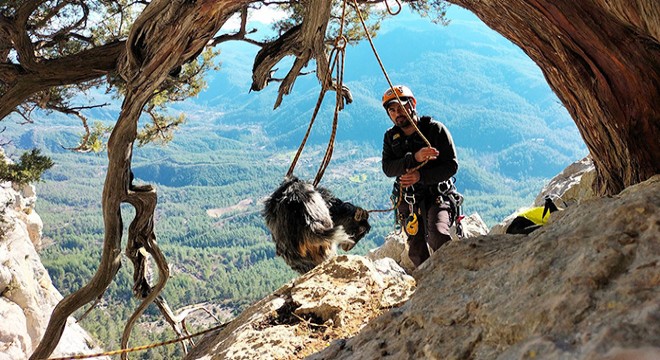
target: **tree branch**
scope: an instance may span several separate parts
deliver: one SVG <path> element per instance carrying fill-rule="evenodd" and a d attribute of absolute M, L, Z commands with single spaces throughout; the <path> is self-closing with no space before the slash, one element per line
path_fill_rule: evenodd
<path fill-rule="evenodd" d="M 328 69 L 328 61 L 324 46 L 325 36 L 332 7 L 332 2 L 325 0 L 309 0 L 305 5 L 306 10 L 302 23 L 290 29 L 277 39 L 265 45 L 257 54 L 253 67 L 253 79 L 251 90 L 260 91 L 268 85 L 268 81 L 272 76 L 271 70 L 280 60 L 289 55 L 294 55 L 296 59 L 292 67 L 280 85 L 277 99 L 274 106 L 276 108 L 280 105 L 284 95 L 289 94 L 298 75 L 311 59 L 316 59 L 317 68 L 316 73 L 321 85 L 325 89 L 332 88 L 331 83 L 325 83 Z"/>
<path fill-rule="evenodd" d="M 127 43 L 128 50 L 118 66 L 121 75 L 126 81 L 126 94 L 120 115 L 108 142 L 108 167 L 103 190 L 104 250 L 99 268 L 91 283 L 64 299 L 56 306 L 42 340 L 29 359 L 47 358 L 52 352 L 60 339 L 68 316 L 80 307 L 96 298 L 109 284 L 116 271 L 110 264 L 118 264 L 123 229 L 121 214 L 121 204 L 126 201 L 136 207 L 136 216 L 129 229 L 129 243 L 126 255 L 135 259 L 134 288 L 137 292 L 146 296 L 125 327 L 121 345 L 126 347 L 133 324 L 149 303 L 155 299 L 164 286 L 169 276 L 169 270 L 166 260 L 158 248 L 153 230 L 153 214 L 156 204 L 156 192 L 150 187 L 136 187 L 132 185 L 131 164 L 133 146 L 137 136 L 137 123 L 144 107 L 172 70 L 180 66 L 195 54 L 199 53 L 231 15 L 247 4 L 250 0 L 219 1 L 153 0 L 135 22 Z M 159 271 L 158 283 L 151 290 L 143 272 L 146 268 L 139 254 L 139 248 L 144 248 L 156 261 Z"/>
<path fill-rule="evenodd" d="M 32 71 L 20 66 L 12 65 L 3 65 L 4 68 L 13 67 L 14 71 L 11 75 L 7 75 L 7 79 L 15 80 L 8 84 L 6 92 L 0 94 L 0 119 L 4 118 L 29 97 L 40 91 L 51 87 L 79 83 L 92 80 L 105 75 L 115 70 L 118 59 L 125 49 L 125 41 L 118 41 L 61 58 L 45 61 L 39 69 Z"/>
<path fill-rule="evenodd" d="M 248 32 L 246 30 L 248 10 L 247 6 L 241 9 L 241 17 L 240 30 L 233 34 L 225 34 L 215 37 L 209 44 L 209 46 L 215 46 L 220 43 L 227 41 L 234 40 L 239 40 L 244 41 L 258 46 L 262 46 L 265 44 L 263 42 L 259 42 L 245 37 L 247 33 L 248 34 L 255 33 L 258 29 L 253 29 Z"/>

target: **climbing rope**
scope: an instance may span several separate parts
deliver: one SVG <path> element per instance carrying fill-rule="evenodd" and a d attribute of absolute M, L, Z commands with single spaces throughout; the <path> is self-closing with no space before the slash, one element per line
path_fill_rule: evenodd
<path fill-rule="evenodd" d="M 180 342 L 208 333 L 220 330 L 227 326 L 231 322 L 228 322 L 187 336 L 186 336 L 157 343 L 151 344 L 130 348 L 98 353 L 77 355 L 65 357 L 49 358 L 46 360 L 72 360 L 94 358 L 96 357 L 116 355 L 125 353 L 141 351 Z"/>
<path fill-rule="evenodd" d="M 335 86 L 336 99 L 332 130 L 327 148 L 316 175 L 313 186 L 317 186 L 329 164 L 334 150 L 334 145 L 338 123 L 338 115 L 343 106 L 343 94 L 344 90 L 343 81 L 345 58 L 345 49 L 348 42 L 347 38 L 343 35 L 346 11 L 347 0 L 343 0 L 342 12 L 339 31 L 334 43 L 334 47 L 330 54 L 329 58 L 328 67 L 318 99 L 305 135 L 293 160 L 286 175 L 287 177 L 292 175 L 300 156 L 307 141 L 325 95 L 327 91 L 327 85 L 331 80 L 331 74 L 335 69 L 337 78 Z"/>
<path fill-rule="evenodd" d="M 405 113 L 410 124 L 412 124 L 415 130 L 428 147 L 432 146 L 426 137 L 425 137 L 414 122 L 410 113 L 403 105 L 402 101 L 394 89 L 394 86 L 374 45 L 373 41 L 358 5 L 357 0 L 353 0 L 354 7 L 356 11 L 373 52 L 384 76 L 387 81 L 389 86 L 402 108 L 406 109 Z M 398 208 L 401 203 L 403 195 L 403 187 L 399 186 L 399 194 L 396 203 L 392 202 L 394 207 L 387 209 L 377 209 L 367 210 L 368 213 L 383 213 L 392 211 Z M 399 0 L 395 0 L 399 8 L 397 12 L 392 12 L 387 1 L 385 2 L 388 12 L 392 15 L 398 14 L 401 10 L 401 4 Z M 411 169 L 407 169 L 407 173 L 411 173 L 417 170 L 423 166 L 428 162 L 428 158 L 419 165 Z M 395 120 L 389 119 L 394 123 Z"/>
<path fill-rule="evenodd" d="M 345 60 L 345 48 L 348 40 L 342 35 L 335 40 L 335 50 L 334 65 L 336 65 L 336 75 L 337 79 L 336 86 L 336 99 L 333 120 L 332 130 L 327 149 L 312 186 L 316 187 L 320 181 L 331 160 L 334 149 L 334 146 L 338 124 L 338 116 L 343 103 L 343 80 Z"/>
<path fill-rule="evenodd" d="M 291 176 L 299 159 L 308 139 L 324 98 L 327 89 L 325 84 L 329 82 L 332 72 L 336 69 L 336 101 L 331 134 L 327 148 L 316 175 L 313 186 L 317 186 L 329 164 L 334 150 L 334 145 L 338 122 L 338 114 L 342 107 L 343 103 L 343 81 L 345 58 L 345 48 L 348 41 L 343 34 L 343 29 L 345 21 L 346 9 L 348 0 L 344 0 L 342 6 L 342 13 L 339 32 L 334 42 L 334 47 L 329 56 L 329 64 L 319 96 L 307 129 L 306 133 L 288 170 L 286 176 Z M 358 5 L 357 0 L 353 0 L 353 4 L 374 54 L 389 86 L 400 105 L 403 107 L 402 101 L 398 95 L 378 53 Z M 393 207 L 388 209 L 379 209 L 367 210 L 368 213 L 380 213 L 389 212 L 398 208 L 401 202 L 403 193 L 403 189 L 400 185 L 396 203 L 393 202 Z M 416 132 L 426 144 L 428 147 L 432 147 L 430 143 L 420 130 L 413 120 L 410 111 L 405 111 L 408 120 L 413 126 Z M 399 0 L 395 0 L 398 7 L 398 11 L 393 11 L 387 1 L 385 2 L 388 12 L 392 15 L 396 15 L 401 12 L 402 6 Z M 407 173 L 412 173 L 425 165 L 429 161 L 426 159 L 422 163 L 415 167 L 407 170 Z"/>
<path fill-rule="evenodd" d="M 358 5 L 357 0 L 353 0 L 355 9 L 360 20 L 370 45 L 375 56 L 392 92 L 395 96 L 400 105 L 403 107 L 403 104 L 398 94 L 394 89 L 394 87 L 378 53 L 373 42 L 373 41 Z M 429 147 L 431 147 L 431 144 L 421 132 L 413 120 L 410 113 L 406 111 L 406 115 L 409 121 L 413 126 L 418 134 L 427 145 Z M 420 168 L 426 161 L 423 164 L 409 171 L 410 172 L 414 171 Z M 394 123 L 395 120 L 389 119 Z M 400 7 L 401 4 L 397 1 Z"/>

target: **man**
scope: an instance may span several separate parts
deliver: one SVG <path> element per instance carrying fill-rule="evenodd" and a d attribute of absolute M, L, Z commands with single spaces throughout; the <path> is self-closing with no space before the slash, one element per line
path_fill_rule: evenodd
<path fill-rule="evenodd" d="M 452 177 L 456 174 L 458 167 L 455 149 L 451 135 L 445 125 L 426 116 L 419 118 L 416 109 L 416 98 L 407 86 L 398 85 L 386 90 L 382 98 L 382 103 L 394 125 L 385 133 L 382 154 L 382 168 L 387 177 L 397 177 L 394 187 L 394 195 L 399 196 L 399 187 L 402 187 L 400 204 L 397 210 L 398 218 L 409 237 L 409 257 L 417 268 L 430 256 L 429 247 L 432 252 L 451 239 L 449 229 L 457 212 L 446 195 L 449 189 L 453 189 Z M 410 121 L 414 123 L 431 145 L 427 145 Z"/>

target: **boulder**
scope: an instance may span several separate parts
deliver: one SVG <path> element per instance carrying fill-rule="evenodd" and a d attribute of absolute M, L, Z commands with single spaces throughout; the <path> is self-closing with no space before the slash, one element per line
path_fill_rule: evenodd
<path fill-rule="evenodd" d="M 351 337 L 372 319 L 391 308 L 398 306 L 408 300 L 415 288 L 415 281 L 391 259 L 384 259 L 373 262 L 365 257 L 352 255 L 342 255 L 328 260 L 247 309 L 220 332 L 204 337 L 185 359 L 279 359 L 302 358 L 326 347 L 331 340 Z"/>
<path fill-rule="evenodd" d="M 596 176 L 595 167 L 589 155 L 581 160 L 577 161 L 570 165 L 559 174 L 549 181 L 535 198 L 533 206 L 543 206 L 545 197 L 550 196 L 558 207 L 564 207 L 571 206 L 596 197 L 592 186 Z"/>
<path fill-rule="evenodd" d="M 617 196 L 587 200 L 568 208 L 550 224 L 528 235 L 488 235 L 450 243 L 439 250 L 416 272 L 417 289 L 408 302 L 385 313 L 368 324 L 357 336 L 336 342 L 308 359 L 558 359 L 660 359 L 660 213 L 660 174 L 651 179 L 627 189 Z"/>
<path fill-rule="evenodd" d="M 538 207 L 543 206 L 546 196 L 550 196 L 556 205 L 561 209 L 595 198 L 595 193 L 593 192 L 592 185 L 596 175 L 592 159 L 588 156 L 581 160 L 577 161 L 570 165 L 563 171 L 548 182 L 537 196 L 531 207 L 524 207 L 507 217 L 502 222 L 492 227 L 488 233 L 492 235 L 503 234 L 516 216 L 520 213 L 533 207 Z"/>
<path fill-rule="evenodd" d="M 470 238 L 478 236 L 487 234 L 489 232 L 489 228 L 477 212 L 473 214 L 466 216 L 462 219 L 461 223 L 463 227 L 463 238 Z M 452 227 L 452 239 L 459 240 L 455 233 L 455 227 Z"/>
<path fill-rule="evenodd" d="M 416 268 L 408 256 L 408 252 L 407 235 L 402 231 L 395 231 L 388 234 L 385 239 L 383 245 L 377 248 L 369 250 L 367 257 L 374 261 L 387 258 L 393 259 L 396 263 L 408 273 L 411 274 L 414 270 Z"/>

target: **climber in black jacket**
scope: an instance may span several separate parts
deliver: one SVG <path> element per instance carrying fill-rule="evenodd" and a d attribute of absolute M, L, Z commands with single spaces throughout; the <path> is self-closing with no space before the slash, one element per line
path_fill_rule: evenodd
<path fill-rule="evenodd" d="M 450 132 L 443 124 L 426 116 L 420 118 L 416 111 L 416 99 L 410 89 L 405 86 L 399 85 L 387 90 L 383 95 L 382 103 L 394 125 L 385 133 L 382 154 L 382 169 L 387 177 L 396 177 L 393 193 L 394 197 L 403 196 L 397 209 L 398 219 L 408 235 L 409 249 L 409 256 L 416 268 L 430 256 L 430 251 L 434 251 L 451 239 L 449 229 L 457 215 L 445 193 L 454 188 L 452 178 L 457 173 L 458 165 L 455 148 Z M 406 110 L 424 137 L 430 142 L 430 147 L 425 143 L 409 120 Z M 403 187 L 401 193 L 398 187 Z"/>

